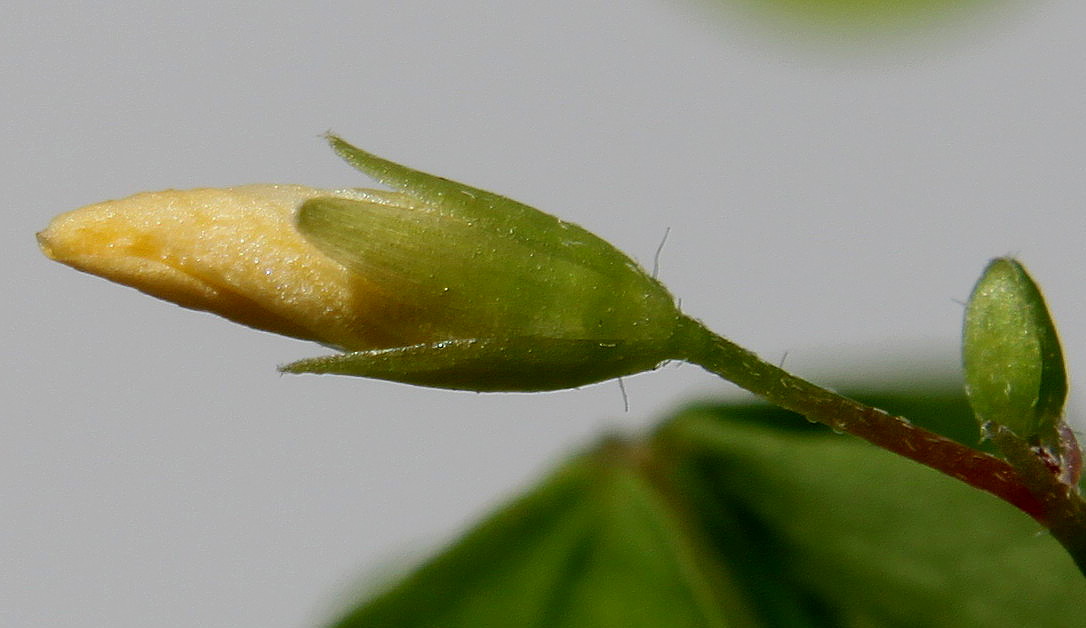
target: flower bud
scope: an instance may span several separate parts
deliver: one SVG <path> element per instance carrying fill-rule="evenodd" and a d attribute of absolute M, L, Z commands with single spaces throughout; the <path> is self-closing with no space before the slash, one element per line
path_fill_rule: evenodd
<path fill-rule="evenodd" d="M 371 301 L 360 296 L 367 291 L 366 281 L 326 256 L 293 228 L 295 207 L 307 199 L 317 197 L 357 197 L 356 192 L 320 190 L 296 185 L 250 185 L 223 189 L 172 190 L 134 195 L 125 199 L 94 204 L 59 216 L 37 237 L 44 253 L 55 260 L 189 308 L 210 311 L 244 325 L 339 347 L 368 347 L 390 343 L 387 333 L 371 324 Z"/>
<path fill-rule="evenodd" d="M 1062 353 L 1056 331 L 1041 293 L 1021 264 L 1010 258 L 997 258 L 988 265 L 973 291 L 966 310 L 963 338 L 963 358 L 967 393 L 971 405 L 983 428 L 996 424 L 1007 428 L 1023 439 L 1056 440 L 1067 389 Z"/>
<path fill-rule="evenodd" d="M 348 162 L 396 191 L 358 189 L 327 191 L 291 185 L 259 186 L 150 193 L 94 205 L 58 217 L 38 238 L 43 249 L 53 259 L 195 309 L 208 310 L 247 325 L 345 349 L 347 353 L 293 363 L 285 371 L 350 374 L 431 386 L 475 390 L 548 390 L 577 386 L 649 369 L 674 356 L 673 338 L 683 318 L 665 288 L 614 247 L 583 229 L 506 198 L 407 168 L 361 151 L 332 136 L 331 145 Z"/>

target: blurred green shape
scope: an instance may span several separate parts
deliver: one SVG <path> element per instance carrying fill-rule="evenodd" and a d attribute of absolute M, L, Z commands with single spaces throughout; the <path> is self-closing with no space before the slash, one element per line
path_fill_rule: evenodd
<path fill-rule="evenodd" d="M 650 487 L 648 478 L 638 470 L 637 452 L 612 441 L 594 452 L 572 460 L 527 495 L 490 518 L 394 588 L 357 609 L 335 625 L 342 627 L 367 626 L 487 627 L 492 626 L 543 627 L 641 626 L 714 627 L 732 626 L 724 617 L 741 611 L 742 597 L 704 579 L 695 565 L 700 560 L 689 537 L 662 496 Z"/>
<path fill-rule="evenodd" d="M 865 38 L 878 35 L 887 36 L 899 34 L 901 29 L 912 29 L 959 18 L 1004 4 L 1001 0 L 748 0 L 717 0 L 712 3 L 724 8 L 734 8 L 784 22 L 796 29 L 814 34 L 820 33 Z"/>
<path fill-rule="evenodd" d="M 406 579 L 360 606 L 335 625 L 339 628 L 370 626 L 401 627 L 573 626 L 588 628 L 621 626 L 686 627 L 744 626 L 831 627 L 967 627 L 1074 626 L 1086 600 L 1086 586 L 1071 560 L 1032 520 L 1000 501 L 938 473 L 857 440 L 807 423 L 795 414 L 766 406 L 713 404 L 690 408 L 665 423 L 651 437 L 631 442 L 608 441 L 562 466 L 552 477 L 486 521 Z M 965 400 L 918 392 L 880 397 L 889 411 L 911 406 L 920 422 L 935 424 L 954 412 L 949 424 L 969 423 Z"/>
<path fill-rule="evenodd" d="M 975 0 L 800 0 L 751 0 L 751 4 L 756 4 L 770 8 L 775 7 L 799 14 L 804 14 L 849 20 L 876 20 L 914 14 L 925 14 L 942 10 L 951 7 L 959 7 L 980 4 Z"/>

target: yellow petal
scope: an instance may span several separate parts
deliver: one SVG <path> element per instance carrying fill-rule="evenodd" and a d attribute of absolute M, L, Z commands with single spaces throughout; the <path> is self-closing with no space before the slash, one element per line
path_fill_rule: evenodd
<path fill-rule="evenodd" d="M 206 310 L 256 328 L 354 350 L 393 346 L 417 340 L 400 338 L 398 333 L 373 324 L 381 315 L 373 310 L 382 306 L 373 298 L 373 286 L 315 248 L 293 226 L 294 211 L 303 201 L 318 197 L 362 198 L 365 193 L 348 190 L 329 191 L 294 185 L 250 185 L 223 189 L 172 190 L 134 195 L 128 198 L 91 205 L 59 216 L 37 237 L 44 253 L 54 260 L 193 309 Z"/>

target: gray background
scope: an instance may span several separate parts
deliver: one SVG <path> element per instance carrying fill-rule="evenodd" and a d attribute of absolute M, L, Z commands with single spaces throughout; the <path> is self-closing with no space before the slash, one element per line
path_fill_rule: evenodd
<path fill-rule="evenodd" d="M 48 263 L 32 238 L 55 213 L 144 190 L 276 181 L 336 187 L 367 184 L 332 155 L 317 136 L 328 128 L 383 156 L 517 198 L 588 227 L 647 264 L 668 227 L 660 275 L 692 314 L 762 355 L 822 381 L 905 368 L 953 372 L 962 301 L 989 256 L 1017 253 L 1042 283 L 1062 332 L 1073 375 L 1086 354 L 1086 299 L 1083 289 L 1086 123 L 1086 6 L 1075 0 L 1005 3 L 960 14 L 878 44 L 844 44 L 815 37 L 798 26 L 682 0 L 507 2 L 170 2 L 52 3 L 17 0 L 0 21 L 4 231 L 3 417 L 0 432 L 0 626 L 305 626 L 330 617 L 378 574 L 437 545 L 603 430 L 636 430 L 684 398 L 741 393 L 689 366 L 628 378 L 629 412 L 615 383 L 544 395 L 474 395 L 345 378 L 278 376 L 274 365 L 325 351 L 317 346 L 250 331 Z"/>

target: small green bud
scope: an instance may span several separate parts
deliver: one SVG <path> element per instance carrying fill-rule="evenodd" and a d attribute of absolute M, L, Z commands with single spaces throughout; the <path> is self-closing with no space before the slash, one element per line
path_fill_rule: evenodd
<path fill-rule="evenodd" d="M 1067 386 L 1062 354 L 1056 331 L 1040 291 L 1021 264 L 1011 258 L 997 258 L 988 265 L 973 291 L 966 309 L 963 338 L 963 357 L 967 397 L 981 426 L 998 425 L 1008 428 L 1022 439 L 1053 441 L 1056 437 L 1067 392 Z"/>

